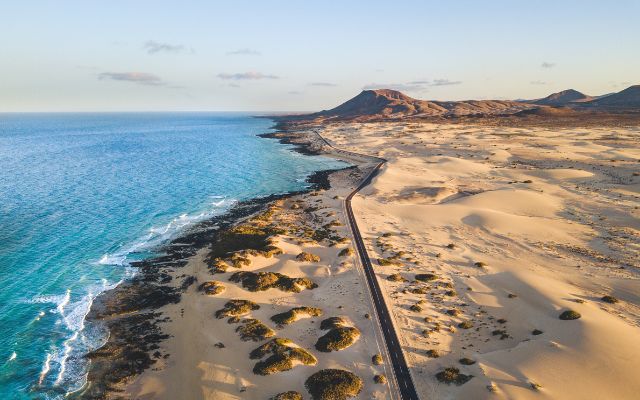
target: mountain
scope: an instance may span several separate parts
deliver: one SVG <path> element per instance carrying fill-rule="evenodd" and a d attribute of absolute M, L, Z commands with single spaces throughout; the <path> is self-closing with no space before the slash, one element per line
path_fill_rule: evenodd
<path fill-rule="evenodd" d="M 585 104 L 587 105 L 597 107 L 626 109 L 633 108 L 640 108 L 640 85 L 634 85 L 619 92 L 595 99 Z"/>
<path fill-rule="evenodd" d="M 308 118 L 351 120 L 399 119 L 409 117 L 419 117 L 479 115 L 489 115 L 513 113 L 533 107 L 527 104 L 513 101 L 484 100 L 454 101 L 445 102 L 441 101 L 428 101 L 415 99 L 395 90 L 384 89 L 365 90 L 353 98 L 334 108 L 306 116 Z"/>
<path fill-rule="evenodd" d="M 535 100 L 527 101 L 530 103 L 538 105 L 559 106 L 564 106 L 572 103 L 587 102 L 593 99 L 593 97 L 584 94 L 580 92 L 573 89 L 567 89 L 550 95 L 544 98 Z"/>

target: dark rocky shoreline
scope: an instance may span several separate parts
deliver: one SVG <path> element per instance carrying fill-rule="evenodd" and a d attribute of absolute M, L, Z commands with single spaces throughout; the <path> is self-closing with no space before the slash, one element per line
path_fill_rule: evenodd
<path fill-rule="evenodd" d="M 190 258 L 200 250 L 215 243 L 220 232 L 265 209 L 274 201 L 315 190 L 330 188 L 329 175 L 337 170 L 317 171 L 306 179 L 312 185 L 309 189 L 264 197 L 240 202 L 226 213 L 198 223 L 157 250 L 160 255 L 130 264 L 139 271 L 133 278 L 98 296 L 86 318 L 88 322 L 102 324 L 109 333 L 106 343 L 98 349 L 86 355 L 90 362 L 86 386 L 71 397 L 78 399 L 94 399 L 117 398 L 121 386 L 130 378 L 150 368 L 161 358 L 168 358 L 170 354 L 162 354 L 160 344 L 170 336 L 162 332 L 162 324 L 169 320 L 160 310 L 164 305 L 180 303 L 182 293 L 196 281 L 191 276 L 177 276 L 182 279 L 178 284 L 169 274 L 185 266 Z M 305 141 L 292 141 L 289 133 L 276 132 L 259 135 L 264 138 L 277 138 L 283 143 L 294 144 L 294 150 L 303 154 L 321 154 Z M 275 128 L 286 128 L 280 124 Z"/>

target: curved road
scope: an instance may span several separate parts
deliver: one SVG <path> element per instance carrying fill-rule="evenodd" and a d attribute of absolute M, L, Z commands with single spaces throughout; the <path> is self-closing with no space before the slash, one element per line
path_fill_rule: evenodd
<path fill-rule="evenodd" d="M 369 184 L 386 160 L 343 150 L 337 149 L 316 131 L 319 138 L 330 147 L 342 153 L 349 153 L 376 159 L 380 161 L 372 171 L 365 178 L 356 189 L 345 198 L 345 206 L 356 246 L 371 294 L 391 363 L 400 394 L 401 400 L 420 400 L 414 385 L 396 332 L 394 328 L 392 317 L 386 304 L 374 270 L 358 228 L 351 204 L 351 200 L 358 192 Z"/>

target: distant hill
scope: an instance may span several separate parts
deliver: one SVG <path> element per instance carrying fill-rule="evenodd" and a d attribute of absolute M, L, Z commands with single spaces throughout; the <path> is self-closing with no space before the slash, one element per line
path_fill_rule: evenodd
<path fill-rule="evenodd" d="M 535 100 L 527 101 L 530 103 L 538 105 L 557 106 L 564 106 L 573 103 L 585 102 L 592 101 L 593 97 L 584 94 L 580 92 L 573 89 L 567 89 L 550 95 L 544 98 Z"/>
<path fill-rule="evenodd" d="M 635 85 L 617 93 L 594 97 L 571 89 L 552 94 L 542 99 L 513 101 L 495 100 L 437 101 L 418 100 L 398 91 L 388 89 L 364 90 L 358 95 L 334 108 L 310 114 L 277 116 L 277 120 L 296 121 L 376 121 L 418 118 L 426 119 L 430 118 L 485 117 L 508 117 L 548 119 L 571 118 L 578 119 L 582 116 L 597 115 L 602 118 L 606 114 L 632 113 L 640 116 L 640 85 Z"/>
<path fill-rule="evenodd" d="M 636 108 L 640 108 L 640 85 L 634 85 L 619 92 L 598 98 L 585 104 L 594 107 L 615 108 L 627 109 Z"/>
<path fill-rule="evenodd" d="M 475 115 L 489 115 L 505 113 L 512 113 L 533 107 L 524 103 L 512 101 L 484 100 L 456 101 L 445 102 L 441 101 L 428 101 L 415 99 L 395 90 L 384 89 L 365 90 L 353 98 L 332 109 L 308 115 L 309 118 L 348 120 L 398 119 L 408 117 L 460 116 Z"/>

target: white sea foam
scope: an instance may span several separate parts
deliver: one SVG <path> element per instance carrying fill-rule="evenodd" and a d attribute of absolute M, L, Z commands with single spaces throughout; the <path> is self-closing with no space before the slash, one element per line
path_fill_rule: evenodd
<path fill-rule="evenodd" d="M 38 385 L 42 385 L 43 382 L 47 375 L 50 370 L 50 364 L 52 356 L 51 353 L 47 353 L 39 378 Z"/>
<path fill-rule="evenodd" d="M 8 360 L 8 361 L 12 361 L 16 359 L 17 358 L 17 354 L 14 350 Z"/>
<path fill-rule="evenodd" d="M 104 254 L 96 264 L 104 265 L 125 266 L 129 264 L 128 258 L 131 254 L 152 249 L 166 242 L 175 236 L 187 227 L 225 211 L 237 201 L 233 199 L 227 199 L 222 196 L 211 196 L 212 199 L 222 199 L 211 202 L 212 209 L 198 213 L 190 214 L 184 213 L 173 219 L 164 225 L 151 227 L 148 231 L 146 235 L 131 244 L 120 249 L 113 253 Z"/>
<path fill-rule="evenodd" d="M 87 293 L 76 300 L 77 296 L 73 296 L 70 289 L 63 295 L 37 296 L 29 302 L 36 303 L 54 303 L 57 307 L 52 311 L 60 315 L 60 322 L 70 331 L 70 335 L 62 344 L 60 349 L 47 353 L 39 380 L 40 385 L 51 371 L 53 362 L 57 373 L 54 385 L 73 391 L 85 382 L 82 377 L 87 378 L 82 355 L 100 345 L 96 337 L 92 337 L 92 332 L 85 332 L 85 321 L 94 299 L 101 293 L 116 287 L 125 279 L 132 277 L 136 272 L 136 268 L 130 267 L 127 257 L 134 253 L 152 249 L 175 236 L 181 231 L 188 226 L 220 213 L 234 204 L 236 200 L 230 200 L 220 196 L 212 196 L 213 199 L 221 199 L 210 203 L 213 207 L 210 211 L 191 214 L 182 214 L 164 225 L 150 228 L 145 236 L 131 244 L 111 254 L 104 254 L 96 264 L 105 265 L 124 266 L 124 278 L 114 283 L 109 283 L 106 279 L 102 279 L 99 285 L 94 285 L 88 289 Z"/>

